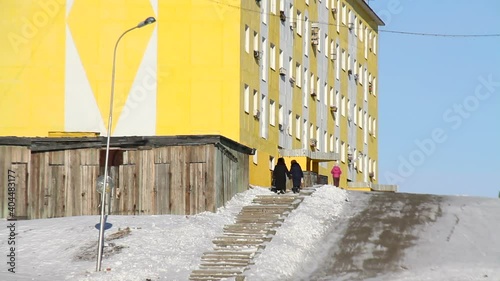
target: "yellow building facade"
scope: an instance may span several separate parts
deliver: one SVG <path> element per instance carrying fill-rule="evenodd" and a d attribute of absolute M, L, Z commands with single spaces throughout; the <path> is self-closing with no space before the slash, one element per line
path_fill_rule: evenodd
<path fill-rule="evenodd" d="M 304 169 L 327 177 L 332 182 L 330 171 L 336 161 L 343 170 L 341 187 L 366 189 L 369 183 L 377 183 L 378 150 L 377 145 L 377 51 L 378 29 L 383 23 L 364 0 L 195 0 L 181 1 L 159 0 L 22 0 L 16 1 L 0 0 L 2 17 L 0 32 L 4 37 L 0 55 L 0 91 L 2 95 L 0 136 L 44 137 L 106 135 L 110 102 L 113 49 L 118 38 L 122 33 L 147 17 L 154 16 L 158 22 L 133 31 L 123 37 L 118 46 L 116 60 L 116 79 L 114 91 L 112 136 L 222 135 L 256 150 L 250 158 L 250 184 L 269 187 L 276 158 L 296 159 Z"/>

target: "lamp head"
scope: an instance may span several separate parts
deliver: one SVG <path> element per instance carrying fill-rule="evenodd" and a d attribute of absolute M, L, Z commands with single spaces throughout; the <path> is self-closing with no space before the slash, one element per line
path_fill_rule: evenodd
<path fill-rule="evenodd" d="M 148 18 L 141 22 L 137 25 L 137 28 L 140 28 L 146 25 L 152 24 L 152 23 L 156 22 L 156 19 L 153 17 L 148 17 Z"/>

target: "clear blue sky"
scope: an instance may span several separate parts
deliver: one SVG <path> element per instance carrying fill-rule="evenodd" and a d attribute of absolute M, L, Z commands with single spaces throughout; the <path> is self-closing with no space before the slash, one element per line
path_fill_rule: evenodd
<path fill-rule="evenodd" d="M 401 192 L 498 197 L 500 189 L 500 37 L 471 38 L 453 37 L 417 36 L 379 32 L 379 76 L 378 80 L 379 114 L 379 182 L 398 184 Z M 371 0 L 370 5 L 387 24 L 380 30 L 387 30 L 447 34 L 500 34 L 500 0 L 467 1 L 463 0 Z M 487 81 L 492 83 L 481 82 L 480 77 Z"/>

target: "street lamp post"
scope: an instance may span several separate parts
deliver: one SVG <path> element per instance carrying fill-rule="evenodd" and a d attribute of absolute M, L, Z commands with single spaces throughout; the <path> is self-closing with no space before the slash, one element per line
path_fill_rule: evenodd
<path fill-rule="evenodd" d="M 110 142 L 112 126 L 113 105 L 114 91 L 116 56 L 118 44 L 124 35 L 133 30 L 153 23 L 157 20 L 153 17 L 149 17 L 143 21 L 141 21 L 138 25 L 127 30 L 121 34 L 116 43 L 114 48 L 112 70 L 111 91 L 110 104 L 108 125 L 107 134 L 106 152 L 105 161 L 105 167 L 103 187 L 101 194 L 101 205 L 100 226 L 99 231 L 98 252 L 97 259 L 96 272 L 101 270 L 102 257 L 103 251 L 104 233 L 105 209 L 106 192 L 108 183 L 108 162 L 109 158 Z"/>

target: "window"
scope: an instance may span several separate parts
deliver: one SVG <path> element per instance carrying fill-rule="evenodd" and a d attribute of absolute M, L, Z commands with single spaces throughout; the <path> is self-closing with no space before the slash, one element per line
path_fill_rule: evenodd
<path fill-rule="evenodd" d="M 372 32 L 370 29 L 368 37 L 369 44 L 369 48 L 371 52 L 372 49 L 372 43 L 373 45 L 372 36 Z"/>
<path fill-rule="evenodd" d="M 346 25 L 346 15 L 347 17 L 346 10 L 346 5 L 344 4 L 342 4 L 342 24 L 345 25 Z"/>
<path fill-rule="evenodd" d="M 303 124 L 303 129 L 302 127 L 303 133 L 303 148 L 306 149 L 307 149 L 308 145 L 308 135 L 307 124 L 307 120 L 304 119 Z"/>
<path fill-rule="evenodd" d="M 259 37 L 257 32 L 255 30 L 254 33 L 254 51 L 258 51 L 259 49 Z"/>
<path fill-rule="evenodd" d="M 292 111 L 289 111 L 288 114 L 288 133 L 291 137 L 292 135 Z"/>
<path fill-rule="evenodd" d="M 320 93 L 321 81 L 319 77 L 317 77 L 316 84 L 316 91 L 317 89 L 316 98 L 319 102 L 320 100 Z"/>
<path fill-rule="evenodd" d="M 358 30 L 357 32 L 358 26 L 358 24 L 357 15 L 354 15 L 354 35 L 357 36 Z"/>
<path fill-rule="evenodd" d="M 344 164 L 346 160 L 346 151 L 345 142 L 343 141 L 341 141 L 341 160 Z"/>
<path fill-rule="evenodd" d="M 363 158 L 361 155 L 357 158 L 358 160 L 358 168 L 359 172 L 363 172 Z"/>
<path fill-rule="evenodd" d="M 253 163 L 257 165 L 258 163 L 258 151 L 256 150 L 253 156 Z"/>
<path fill-rule="evenodd" d="M 311 123 L 309 127 L 309 133 L 311 138 L 313 138 L 314 134 L 314 125 Z"/>
<path fill-rule="evenodd" d="M 357 64 L 357 60 L 355 58 L 353 61 L 353 73 L 355 76 L 358 72 Z"/>
<path fill-rule="evenodd" d="M 315 90 L 315 82 L 314 84 L 315 79 L 313 78 L 315 78 L 313 73 L 311 72 L 310 80 L 311 94 L 316 93 Z"/>
<path fill-rule="evenodd" d="M 280 48 L 279 53 L 279 68 L 282 68 L 283 66 L 283 52 Z"/>
<path fill-rule="evenodd" d="M 365 40 L 364 43 L 365 50 L 364 51 L 364 56 L 366 60 L 368 56 L 368 34 L 367 27 L 365 27 L 364 32 L 365 37 L 364 40 Z"/>
<path fill-rule="evenodd" d="M 297 27 L 297 33 L 300 37 L 302 34 L 302 14 L 298 9 L 297 11 L 296 25 Z"/>
<path fill-rule="evenodd" d="M 297 114 L 295 118 L 296 120 L 296 131 L 295 129 L 296 135 L 296 139 L 300 140 L 301 136 L 301 117 L 298 115 Z"/>
<path fill-rule="evenodd" d="M 334 106 L 335 105 L 334 100 L 334 91 L 333 87 L 330 87 L 329 98 L 330 102 L 330 106 Z"/>
<path fill-rule="evenodd" d="M 346 62 L 347 58 L 346 57 L 346 53 L 344 49 L 342 49 L 341 54 L 342 66 L 342 70 L 344 70 L 345 72 L 346 68 Z"/>
<path fill-rule="evenodd" d="M 335 72 L 336 70 L 336 79 L 339 80 L 340 78 L 340 62 L 342 58 L 342 54 L 340 52 L 340 48 L 338 42 L 336 45 L 336 53 L 338 57 L 337 56 L 336 65 L 337 63 L 336 67 Z"/>
<path fill-rule="evenodd" d="M 271 100 L 270 101 L 270 125 L 275 126 L 275 113 L 276 115 L 275 109 L 276 111 L 275 106 L 275 101 Z"/>
<path fill-rule="evenodd" d="M 270 65 L 271 69 L 275 70 L 276 68 L 276 50 L 275 45 L 271 43 L 270 48 Z"/>
<path fill-rule="evenodd" d="M 339 34 L 340 32 L 340 16 L 338 15 L 340 12 L 340 2 L 341 1 L 337 0 L 337 4 L 336 11 L 337 9 L 336 18 L 337 33 Z"/>
<path fill-rule="evenodd" d="M 352 17 L 352 12 L 349 8 L 348 10 L 348 16 L 347 20 L 349 29 L 351 29 Z"/>
<path fill-rule="evenodd" d="M 374 175 L 373 179 L 376 179 L 377 173 L 377 161 L 373 160 L 372 170 Z"/>
<path fill-rule="evenodd" d="M 346 117 L 345 116 L 346 112 L 346 105 L 345 98 L 346 97 L 342 96 L 341 101 L 341 112 L 342 116 Z"/>
<path fill-rule="evenodd" d="M 289 68 L 290 74 L 289 72 L 290 77 L 294 77 L 293 74 L 293 61 L 292 57 L 289 57 Z"/>
<path fill-rule="evenodd" d="M 259 111 L 259 107 L 258 100 L 259 102 L 258 92 L 255 90 L 254 89 L 253 96 L 253 104 L 254 116 L 255 114 L 256 116 L 257 112 L 261 112 Z"/>
<path fill-rule="evenodd" d="M 250 109 L 249 100 L 249 86 L 245 84 L 244 87 L 244 109 L 246 113 L 249 113 L 249 107 Z"/>
<path fill-rule="evenodd" d="M 310 44 L 309 39 L 309 20 L 306 16 L 305 18 L 304 23 L 304 52 L 305 56 L 308 56 L 309 44 Z"/>
<path fill-rule="evenodd" d="M 347 101 L 347 117 L 350 119 L 352 115 L 351 108 L 351 102 L 349 98 Z"/>
<path fill-rule="evenodd" d="M 271 13 L 275 15 L 276 15 L 276 0 L 270 0 L 271 2 Z"/>
<path fill-rule="evenodd" d="M 323 145 L 322 147 L 324 152 L 328 152 L 328 136 L 326 131 L 324 131 L 323 134 Z"/>
<path fill-rule="evenodd" d="M 262 40 L 262 65 L 263 65 L 261 73 L 262 75 L 262 80 L 265 81 L 266 81 L 267 77 L 267 51 L 266 53 L 267 47 L 267 42 L 266 38 L 263 37 Z"/>
<path fill-rule="evenodd" d="M 329 58 L 328 57 L 328 46 L 329 42 L 328 35 L 325 31 L 324 49 L 324 51 L 325 57 Z"/>
<path fill-rule="evenodd" d="M 366 83 L 368 79 L 367 71 L 366 67 L 364 70 L 364 76 L 360 78 L 363 79 L 364 79 L 364 83 Z M 367 101 L 368 88 L 366 87 L 365 86 L 364 95 L 364 100 Z"/>
<path fill-rule="evenodd" d="M 324 105 L 327 106 L 328 104 L 328 85 L 325 81 L 324 86 L 323 94 L 325 96 L 323 97 Z"/>
<path fill-rule="evenodd" d="M 352 55 L 348 54 L 347 59 L 347 70 L 351 70 L 352 72 L 351 63 L 351 56 Z"/>
<path fill-rule="evenodd" d="M 334 152 L 334 139 L 333 134 L 330 134 L 330 143 L 329 141 L 330 145 L 330 152 Z"/>
<path fill-rule="evenodd" d="M 358 124 L 360 128 L 363 128 L 363 112 L 361 107 L 359 107 L 358 114 Z"/>
<path fill-rule="evenodd" d="M 376 137 L 377 133 L 377 123 L 375 118 L 373 118 L 372 131 L 373 136 Z"/>
<path fill-rule="evenodd" d="M 315 137 L 317 141 L 317 148 L 320 149 L 321 145 L 320 140 L 321 142 L 320 135 L 320 131 L 319 127 L 316 127 L 316 137 Z"/>
<path fill-rule="evenodd" d="M 330 49 L 331 57 L 330 57 L 331 59 L 334 55 L 335 51 L 334 47 L 334 43 L 333 39 L 331 39 L 330 44 Z"/>
<path fill-rule="evenodd" d="M 366 111 L 365 110 L 363 118 L 363 121 L 366 125 L 368 122 L 368 116 Z M 367 144 L 368 136 L 368 130 L 364 130 L 364 143 Z"/>
<path fill-rule="evenodd" d="M 361 64 L 359 64 L 359 69 L 358 73 L 359 77 L 358 81 L 360 85 L 363 85 L 363 76 L 362 78 L 363 73 L 363 69 Z"/>
<path fill-rule="evenodd" d="M 364 35 L 363 30 L 363 24 L 361 20 L 359 22 L 359 38 L 362 43 L 364 39 L 363 38 Z"/>
<path fill-rule="evenodd" d="M 262 1 L 261 5 L 262 9 L 262 22 L 265 24 L 267 24 L 268 10 L 268 5 L 267 0 L 260 0 Z"/>
<path fill-rule="evenodd" d="M 309 97 L 308 99 L 309 91 L 309 87 L 308 82 L 309 76 L 308 69 L 306 68 L 304 68 L 304 86 L 303 88 L 304 92 L 303 103 L 304 107 L 308 107 L 308 103 Z"/>
<path fill-rule="evenodd" d="M 275 158 L 272 156 L 270 156 L 269 159 L 269 169 L 272 170 L 274 169 L 275 165 Z"/>
<path fill-rule="evenodd" d="M 374 55 L 375 54 L 377 54 L 377 38 L 374 34 L 373 39 L 373 41 L 372 46 Z"/>
<path fill-rule="evenodd" d="M 318 34 L 317 37 L 318 42 L 317 43 L 316 48 L 318 52 L 321 52 L 321 30 L 318 26 L 317 31 Z"/>
<path fill-rule="evenodd" d="M 250 37 L 249 26 L 247 25 L 245 25 L 245 50 L 248 54 L 250 49 L 250 41 L 249 43 L 250 38 L 249 35 Z"/>
<path fill-rule="evenodd" d="M 369 134 L 372 134 L 372 119 L 371 115 L 369 115 L 368 120 L 368 130 Z"/>
<path fill-rule="evenodd" d="M 279 107 L 278 118 L 278 123 L 281 127 L 282 130 L 283 128 L 282 129 L 283 123 L 283 107 L 280 103 Z"/>
<path fill-rule="evenodd" d="M 339 91 L 336 91 L 335 97 L 336 101 L 335 105 L 338 107 L 340 104 L 340 96 Z M 336 117 L 338 118 L 335 118 L 335 123 L 337 127 L 340 125 L 340 118 Z"/>
<path fill-rule="evenodd" d="M 373 78 L 372 87 L 372 93 L 375 97 L 377 95 L 376 92 L 377 88 L 376 85 L 376 81 L 377 81 L 375 77 Z"/>
<path fill-rule="evenodd" d="M 267 102 L 267 98 L 265 94 L 262 94 L 261 101 L 261 115 L 260 117 L 262 121 L 260 124 L 261 124 L 261 137 L 266 139 L 267 137 L 268 130 L 268 126 L 266 122 L 267 114 L 267 106 L 268 106 Z"/>
<path fill-rule="evenodd" d="M 340 144 L 339 139 L 337 136 L 335 139 L 335 150 L 333 150 L 337 153 L 341 152 L 340 151 Z"/>
<path fill-rule="evenodd" d="M 301 84 L 302 75 L 301 77 L 302 73 L 302 69 L 300 64 L 298 63 L 296 63 L 296 85 L 299 87 L 301 87 L 302 83 Z"/>
<path fill-rule="evenodd" d="M 371 85 L 372 83 L 372 77 L 371 73 L 369 73 L 368 78 L 368 85 Z"/>

